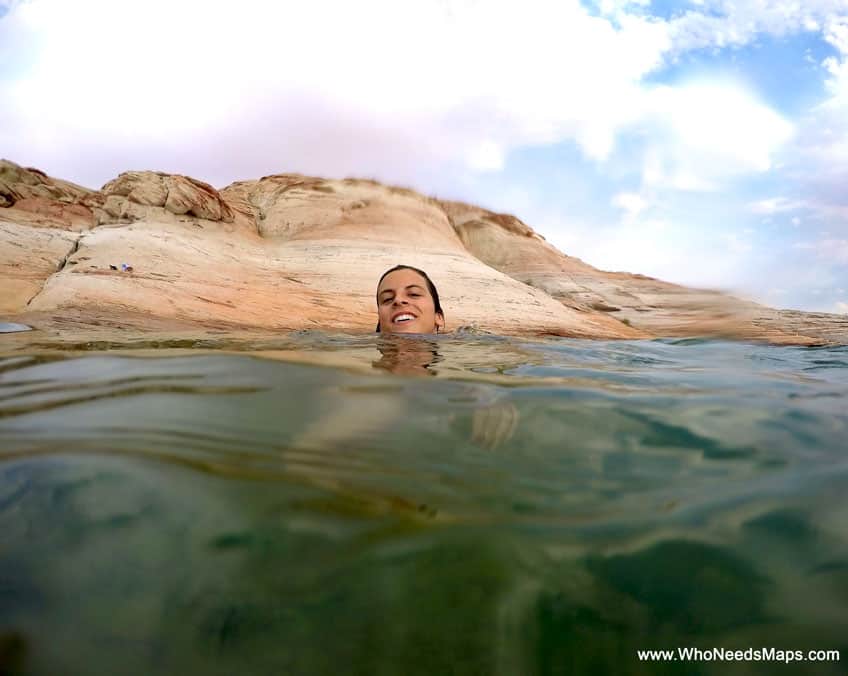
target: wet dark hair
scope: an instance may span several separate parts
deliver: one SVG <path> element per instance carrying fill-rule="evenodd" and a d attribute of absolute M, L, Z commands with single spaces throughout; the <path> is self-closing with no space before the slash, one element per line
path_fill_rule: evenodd
<path fill-rule="evenodd" d="M 378 282 L 377 289 L 378 289 L 384 278 L 389 274 L 397 270 L 406 269 L 414 271 L 423 277 L 426 283 L 427 288 L 434 302 L 435 313 L 439 315 L 444 319 L 444 313 L 441 307 L 438 292 L 433 282 L 425 272 L 412 266 L 400 264 L 383 273 Z M 376 332 L 380 332 L 380 325 L 379 319 L 376 328 Z M 377 300 L 379 306 L 379 298 Z"/>

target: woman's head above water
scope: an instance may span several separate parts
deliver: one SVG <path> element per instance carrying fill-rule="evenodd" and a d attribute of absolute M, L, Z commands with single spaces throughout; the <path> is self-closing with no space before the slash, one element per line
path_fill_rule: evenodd
<path fill-rule="evenodd" d="M 388 333 L 425 334 L 436 333 L 445 326 L 444 314 L 442 310 L 436 288 L 425 272 L 411 266 L 399 265 L 385 272 L 379 280 L 377 290 L 378 322 L 376 332 Z"/>

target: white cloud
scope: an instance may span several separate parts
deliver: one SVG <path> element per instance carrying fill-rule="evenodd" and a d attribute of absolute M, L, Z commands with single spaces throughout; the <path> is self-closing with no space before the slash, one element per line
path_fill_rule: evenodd
<path fill-rule="evenodd" d="M 645 92 L 646 123 L 652 125 L 652 148 L 646 155 L 642 180 L 649 185 L 659 185 L 684 190 L 715 190 L 729 180 L 746 173 L 767 171 L 773 164 L 773 155 L 792 137 L 793 125 L 760 101 L 739 83 L 725 81 L 696 81 L 675 87 L 660 86 Z"/>
<path fill-rule="evenodd" d="M 839 301 L 836 302 L 832 311 L 836 313 L 841 313 L 848 314 L 848 302 L 843 302 Z"/>
<path fill-rule="evenodd" d="M 643 196 L 638 193 L 627 192 L 623 192 L 615 195 L 612 200 L 612 205 L 623 210 L 625 214 L 625 218 L 635 218 L 650 205 Z"/>
<path fill-rule="evenodd" d="M 844 239 L 833 237 L 829 237 L 830 233 L 824 233 L 821 239 L 796 242 L 792 245 L 794 249 L 808 250 L 814 253 L 818 259 L 829 264 L 848 265 L 848 239 Z"/>
<path fill-rule="evenodd" d="M 824 35 L 824 39 L 829 43 L 843 56 L 848 55 L 848 16 L 834 16 L 829 19 L 826 25 Z M 848 5 L 846 5 L 843 10 L 848 11 Z"/>
<path fill-rule="evenodd" d="M 834 222 L 848 234 L 848 200 L 844 188 L 848 181 L 848 2 L 844 0 L 806 0 L 802 2 L 786 2 L 782 0 L 705 0 L 702 7 L 671 20 L 668 25 L 673 54 L 699 48 L 716 48 L 749 44 L 766 35 L 780 37 L 802 32 L 816 33 L 837 52 L 822 62 L 827 77 L 825 81 L 828 97 L 813 107 L 797 121 L 792 142 L 787 144 L 780 155 L 784 161 L 772 161 L 778 148 L 766 142 L 752 144 L 746 151 L 746 158 L 759 161 L 761 167 L 771 166 L 782 169 L 784 174 L 806 198 L 803 203 L 787 201 L 770 210 L 767 204 L 754 205 L 762 214 L 804 207 L 822 219 Z M 780 137 L 780 122 L 774 121 L 771 132 Z"/>
<path fill-rule="evenodd" d="M 771 167 L 771 153 L 789 138 L 792 132 L 792 125 L 778 114 L 756 99 L 741 86 L 730 83 L 697 83 L 674 89 L 662 88 L 656 93 L 660 110 L 668 116 L 668 125 L 679 139 L 685 142 L 688 150 L 693 150 L 704 156 L 734 162 L 734 168 L 751 171 L 765 171 Z"/>
<path fill-rule="evenodd" d="M 298 164 L 332 173 L 356 168 L 353 162 L 317 166 L 308 156 L 292 157 L 290 140 L 311 123 L 305 135 L 320 138 L 324 131 L 337 142 L 336 127 L 349 129 L 351 152 L 363 160 L 362 172 L 375 168 L 366 161 L 368 146 L 356 142 L 359 135 L 374 143 L 377 129 L 386 132 L 382 156 L 392 151 L 435 164 L 455 163 L 479 170 L 499 169 L 509 148 L 574 138 L 592 158 L 608 157 L 619 129 L 631 118 L 629 100 L 639 96 L 639 79 L 660 64 L 667 44 L 662 23 L 634 17 L 617 26 L 590 14 L 577 3 L 534 0 L 519 7 L 509 2 L 435 4 L 428 1 L 406 3 L 372 0 L 359 3 L 242 2 L 236 12 L 230 3 L 150 1 L 133 5 L 102 0 L 34 0 L 18 7 L 0 22 L 0 45 L 10 39 L 37 45 L 27 76 L 5 86 L 8 106 L 0 139 L 5 152 L 35 164 L 100 146 L 120 148 L 125 158 L 152 146 L 183 160 L 192 148 L 224 138 L 247 137 L 246 147 L 264 170 L 296 168 Z M 311 108 L 324 112 L 311 120 L 300 113 Z"/>
<path fill-rule="evenodd" d="M 604 15 L 615 16 L 622 16 L 628 10 L 635 7 L 649 7 L 651 0 L 601 0 L 598 4 L 599 11 Z"/>
<path fill-rule="evenodd" d="M 822 36 L 838 54 L 825 59 L 822 64 L 828 73 L 825 81 L 828 97 L 810 109 L 800 122 L 796 141 L 789 155 L 793 158 L 792 171 L 804 189 L 816 197 L 809 206 L 823 217 L 848 221 L 848 200 L 844 188 L 848 180 L 848 4 L 844 0 L 841 4 L 842 16 L 835 12 L 822 21 Z"/>
<path fill-rule="evenodd" d="M 750 239 L 750 233 L 742 233 L 728 233 L 723 235 L 728 251 L 733 254 L 744 254 L 750 251 L 754 247 Z"/>
<path fill-rule="evenodd" d="M 503 169 L 504 163 L 504 154 L 502 148 L 496 143 L 489 140 L 481 141 L 477 147 L 470 149 L 469 154 L 467 158 L 468 164 L 471 168 L 481 171 L 491 171 Z"/>
<path fill-rule="evenodd" d="M 749 211 L 758 214 L 771 214 L 789 211 L 794 211 L 805 207 L 805 202 L 790 199 L 779 195 L 778 197 L 768 198 L 753 202 L 748 205 Z"/>
<path fill-rule="evenodd" d="M 675 51 L 684 52 L 692 49 L 714 47 L 741 46 L 751 42 L 761 35 L 766 34 L 779 37 L 803 30 L 808 31 L 820 30 L 822 24 L 838 13 L 847 11 L 845 0 L 807 0 L 803 2 L 787 2 L 783 0 L 704 0 L 697 11 L 688 11 L 670 21 L 670 33 Z"/>
<path fill-rule="evenodd" d="M 812 110 L 810 125 L 816 125 L 820 133 L 821 144 L 814 147 L 813 152 L 823 155 L 832 160 L 836 159 L 844 163 L 848 162 L 848 121 L 845 116 L 848 111 L 848 7 L 845 7 L 846 15 L 841 17 L 833 17 L 826 23 L 823 33 L 824 39 L 837 51 L 838 55 L 826 58 L 822 63 L 829 75 L 826 84 L 830 97 Z"/>
<path fill-rule="evenodd" d="M 653 130 L 648 149 L 660 158 L 655 183 L 679 189 L 710 189 L 727 176 L 766 169 L 790 127 L 737 83 L 691 83 L 682 87 L 649 87 L 641 80 L 664 64 L 671 50 L 680 48 L 677 24 L 645 16 L 646 2 L 611 2 L 607 8 L 614 18 L 592 15 L 576 1 L 530 0 L 521 7 L 505 0 L 452 2 L 370 0 L 320 3 L 243 1 L 235 11 L 231 3 L 153 0 L 131 4 L 100 0 L 34 0 L 14 7 L 0 23 L 0 44 L 18 44 L 0 56 L 27 61 L 26 76 L 5 84 L 7 105 L 0 115 L 0 145 L 10 157 L 79 181 L 75 166 L 93 164 L 87 174 L 106 181 L 116 170 L 160 160 L 155 168 L 193 172 L 218 182 L 280 170 L 297 170 L 334 175 L 354 172 L 404 182 L 445 167 L 497 172 L 512 148 L 574 140 L 587 156 L 601 163 L 613 158 L 621 133 L 638 128 Z"/>

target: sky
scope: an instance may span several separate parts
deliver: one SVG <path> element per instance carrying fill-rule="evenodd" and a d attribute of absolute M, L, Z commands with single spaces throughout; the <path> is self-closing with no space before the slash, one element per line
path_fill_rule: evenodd
<path fill-rule="evenodd" d="M 626 270 L 692 286 L 720 289 L 776 307 L 848 314 L 848 0 L 584 0 L 365 0 L 198 2 L 191 0 L 0 0 L 0 156 L 95 189 L 124 171 L 148 169 L 190 175 L 221 188 L 234 181 L 293 171 L 330 178 L 366 177 L 516 215 L 562 251 L 604 270 Z"/>

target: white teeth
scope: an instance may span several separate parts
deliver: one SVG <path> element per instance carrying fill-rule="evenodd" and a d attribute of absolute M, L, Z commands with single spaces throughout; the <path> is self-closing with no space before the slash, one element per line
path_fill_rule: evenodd
<path fill-rule="evenodd" d="M 413 320 L 414 318 L 415 317 L 410 314 L 401 314 L 396 317 L 393 321 L 395 323 Z"/>

